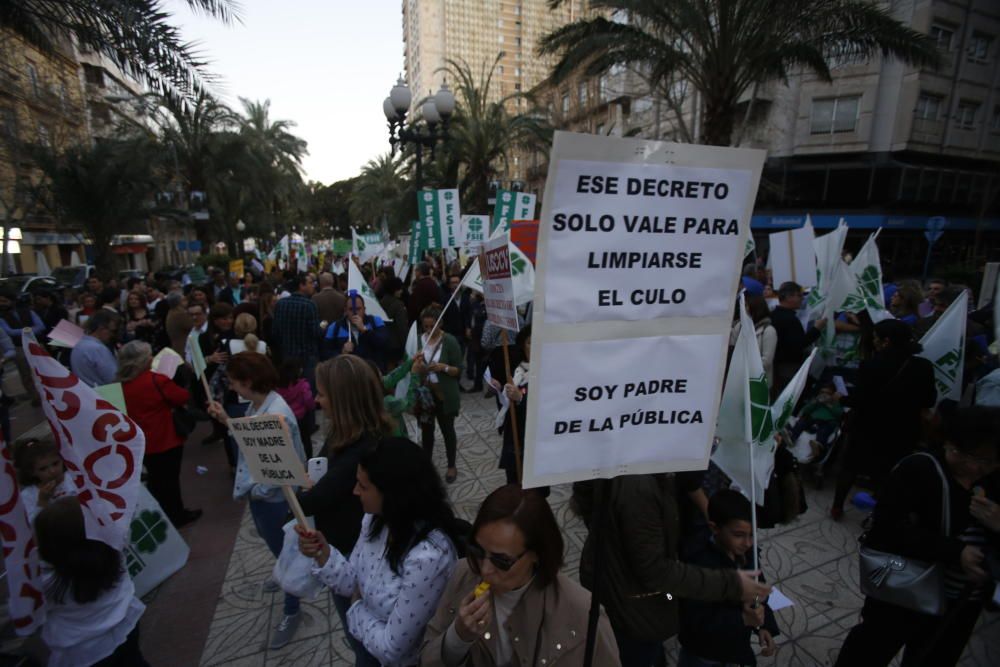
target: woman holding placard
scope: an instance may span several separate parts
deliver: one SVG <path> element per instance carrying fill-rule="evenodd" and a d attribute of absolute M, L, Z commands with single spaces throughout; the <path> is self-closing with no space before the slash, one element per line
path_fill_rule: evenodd
<path fill-rule="evenodd" d="M 345 354 L 320 363 L 316 370 L 317 401 L 330 427 L 320 456 L 327 458 L 327 471 L 312 488 L 298 495 L 304 514 L 314 517 L 316 529 L 345 557 L 349 557 L 359 537 L 363 512 L 360 500 L 354 493 L 358 465 L 363 451 L 391 433 L 394 426 L 383 405 L 383 390 L 376 371 L 368 362 L 354 355 Z M 333 599 L 344 628 L 348 627 L 347 612 L 351 604 L 351 597 L 334 594 Z M 357 656 L 362 656 L 364 650 L 354 637 L 347 634 Z"/>
<path fill-rule="evenodd" d="M 250 402 L 246 417 L 268 414 L 282 416 L 289 430 L 296 455 L 305 463 L 304 450 L 294 413 L 281 396 L 274 390 L 278 382 L 278 374 L 272 363 L 266 356 L 253 352 L 242 352 L 229 359 L 226 368 L 231 389 Z M 238 452 L 233 495 L 234 499 L 248 498 L 250 510 L 257 531 L 275 556 L 280 553 L 284 539 L 283 529 L 289 509 L 280 487 L 254 482 L 242 452 Z M 285 593 L 283 616 L 269 643 L 270 650 L 280 648 L 290 642 L 300 622 L 299 598 Z M 228 426 L 229 417 L 222 405 L 214 401 L 209 405 L 209 413 L 222 424 Z"/>
<path fill-rule="evenodd" d="M 446 481 L 451 484 L 457 477 L 456 459 L 457 455 L 457 437 L 454 424 L 460 409 L 459 380 L 463 365 L 462 352 L 458 341 L 450 334 L 446 333 L 437 325 L 441 315 L 441 308 L 434 304 L 421 311 L 421 348 L 416 354 L 424 360 L 420 369 L 424 380 L 418 392 L 416 411 L 421 430 L 421 444 L 429 456 L 433 453 L 435 420 L 439 424 L 445 442 L 447 461 Z"/>
<path fill-rule="evenodd" d="M 409 667 L 420 663 L 420 650 L 426 625 L 436 611 L 438 602 L 453 571 L 457 556 L 452 537 L 455 521 L 441 481 L 430 460 L 416 444 L 401 438 L 389 438 L 363 452 L 357 469 L 355 491 L 365 513 L 361 523 L 361 536 L 348 558 L 330 547 L 322 533 L 298 528 L 300 549 L 304 555 L 315 558 L 317 566 L 312 572 L 338 595 L 353 599 L 347 614 L 347 630 L 362 643 L 364 652 L 355 664 L 363 666 Z"/>

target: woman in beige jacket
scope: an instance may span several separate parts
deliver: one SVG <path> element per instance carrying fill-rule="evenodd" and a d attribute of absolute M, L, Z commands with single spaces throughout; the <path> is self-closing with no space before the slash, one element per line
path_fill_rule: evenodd
<path fill-rule="evenodd" d="M 467 558 L 459 562 L 446 588 L 437 611 L 426 630 L 420 665 L 439 667 L 499 667 L 529 665 L 550 667 L 554 665 L 581 666 L 584 662 L 590 594 L 576 582 L 559 573 L 563 560 L 563 541 L 555 519 L 546 500 L 536 492 L 510 484 L 491 493 L 483 503 L 473 525 Z M 598 625 L 593 665 L 618 667 L 620 663 L 612 629 L 602 609 Z"/>

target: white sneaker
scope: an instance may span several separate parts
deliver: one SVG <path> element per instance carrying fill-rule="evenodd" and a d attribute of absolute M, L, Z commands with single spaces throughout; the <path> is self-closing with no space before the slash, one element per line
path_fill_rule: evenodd
<path fill-rule="evenodd" d="M 285 615 L 275 630 L 273 634 L 268 648 L 272 650 L 279 649 L 290 643 L 300 623 L 302 614 L 300 612 L 294 615 Z"/>

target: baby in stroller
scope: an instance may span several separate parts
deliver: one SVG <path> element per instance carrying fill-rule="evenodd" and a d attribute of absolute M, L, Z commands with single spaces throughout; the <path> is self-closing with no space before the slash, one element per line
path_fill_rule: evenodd
<path fill-rule="evenodd" d="M 823 459 L 826 454 L 841 423 L 844 409 L 840 404 L 836 387 L 832 382 L 819 384 L 817 396 L 802 408 L 794 424 L 788 427 L 791 442 L 790 451 L 801 464 Z"/>

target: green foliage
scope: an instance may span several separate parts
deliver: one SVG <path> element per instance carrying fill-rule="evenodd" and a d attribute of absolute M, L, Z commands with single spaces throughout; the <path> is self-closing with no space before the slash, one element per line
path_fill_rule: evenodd
<path fill-rule="evenodd" d="M 29 147 L 29 153 L 43 174 L 42 180 L 35 188 L 37 199 L 62 222 L 83 229 L 93 242 L 95 266 L 108 267 L 113 265 L 110 244 L 113 235 L 143 231 L 155 185 L 153 168 L 156 152 L 155 144 L 146 136 L 101 141 L 70 146 L 59 153 L 49 146 L 36 145 Z"/>
<path fill-rule="evenodd" d="M 195 258 L 195 263 L 204 268 L 211 266 L 227 269 L 229 263 L 233 258 L 226 254 L 202 254 Z"/>
<path fill-rule="evenodd" d="M 444 70 L 455 87 L 456 109 L 449 131 L 449 139 L 441 159 L 451 163 L 445 167 L 448 176 L 455 175 L 451 181 L 441 186 L 457 184 L 462 196 L 462 213 L 487 213 L 489 182 L 507 170 L 514 150 L 520 148 L 527 150 L 546 149 L 551 143 L 552 131 L 542 114 L 532 109 L 525 113 L 509 111 L 523 99 L 531 105 L 531 97 L 519 92 L 504 97 L 497 101 L 490 100 L 493 78 L 502 55 L 500 52 L 489 67 L 484 63 L 477 77 L 467 62 L 449 59 Z"/>
<path fill-rule="evenodd" d="M 361 174 L 354 182 L 350 198 L 349 210 L 351 222 L 355 224 L 369 224 L 379 230 L 383 219 L 387 221 L 392 232 L 403 233 L 408 229 L 410 202 L 408 196 L 412 191 L 405 175 L 402 156 L 383 154 L 367 163 L 363 168 Z"/>
<path fill-rule="evenodd" d="M 16 31 L 39 49 L 54 53 L 68 36 L 78 45 L 106 56 L 134 78 L 145 81 L 151 89 L 175 96 L 188 96 L 201 89 L 204 83 L 212 80 L 197 46 L 183 41 L 180 30 L 172 24 L 170 14 L 164 11 L 159 0 L 95 0 L 88 2 L 67 2 L 63 0 L 4 0 L 0 5 L 0 26 Z M 186 0 L 191 8 L 226 23 L 239 21 L 239 5 L 234 0 Z"/>
<path fill-rule="evenodd" d="M 790 72 L 804 70 L 830 81 L 830 59 L 866 60 L 883 54 L 916 65 L 936 65 L 941 59 L 930 38 L 898 22 L 884 5 L 866 0 L 594 0 L 589 6 L 596 11 L 543 37 L 539 51 L 560 57 L 551 75 L 557 83 L 578 70 L 589 76 L 601 75 L 617 65 L 630 65 L 645 73 L 653 90 L 666 100 L 673 83 L 686 82 L 700 93 L 703 106 L 703 144 L 730 145 L 740 97 L 758 85 L 773 80 L 786 80 Z M 550 0 L 554 6 L 562 0 Z"/>

